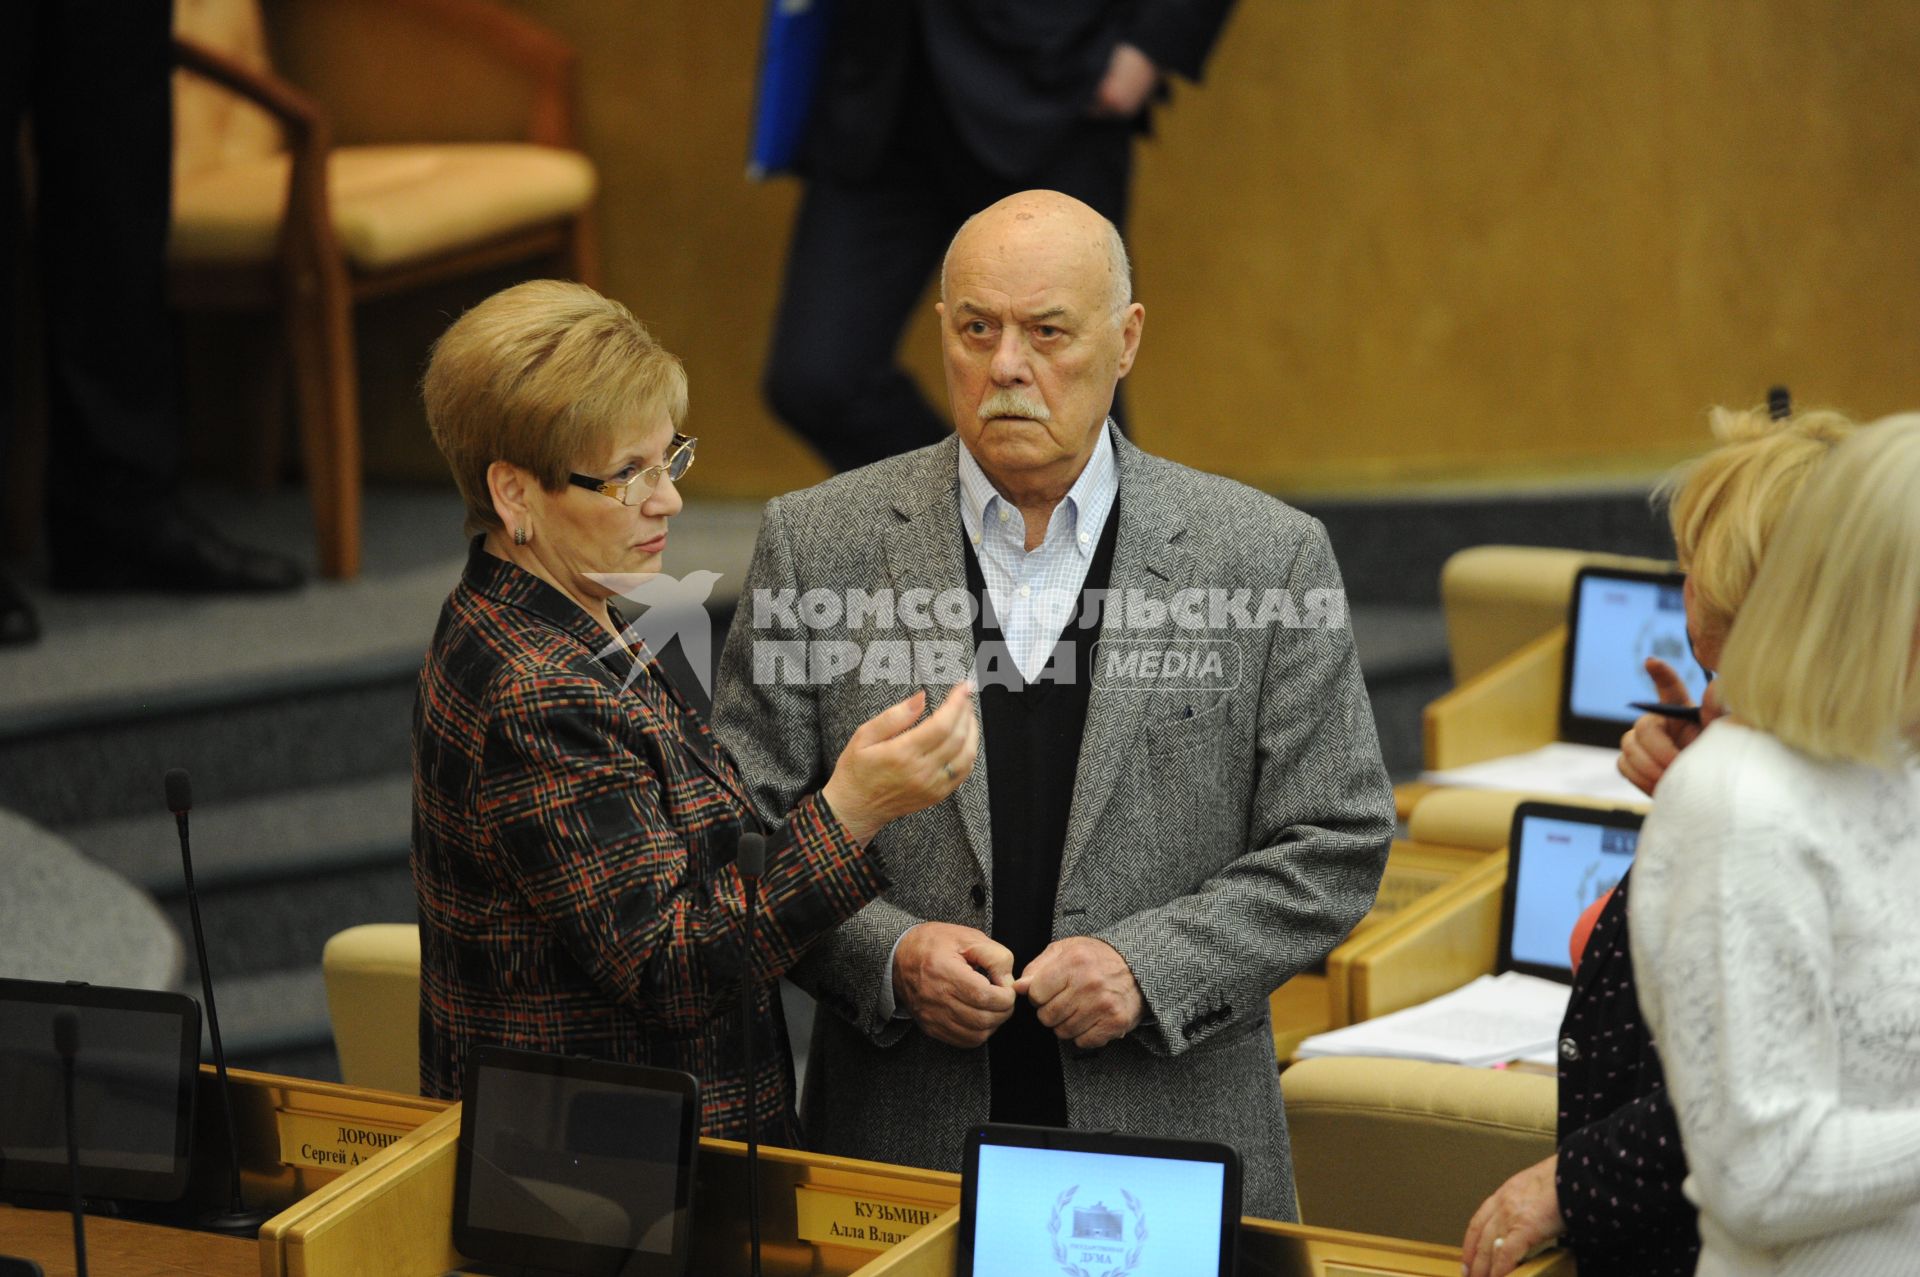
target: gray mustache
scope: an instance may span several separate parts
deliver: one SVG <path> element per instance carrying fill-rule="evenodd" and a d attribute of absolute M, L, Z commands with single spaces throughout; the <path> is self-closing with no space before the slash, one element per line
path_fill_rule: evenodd
<path fill-rule="evenodd" d="M 1024 417 L 1040 422 L 1049 422 L 1051 414 L 1044 402 L 1010 390 L 998 390 L 982 403 L 976 413 L 982 421 L 998 417 Z"/>

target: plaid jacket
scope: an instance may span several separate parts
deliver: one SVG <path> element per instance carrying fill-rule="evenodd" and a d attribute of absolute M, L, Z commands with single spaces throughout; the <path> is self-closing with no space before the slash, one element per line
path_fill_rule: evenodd
<path fill-rule="evenodd" d="M 653 663 L 625 688 L 632 663 L 595 621 L 552 586 L 485 551 L 476 539 L 463 576 L 443 610 L 419 680 L 413 727 L 414 793 L 412 860 L 421 927 L 420 1082 L 427 1096 L 458 1096 L 468 1046 L 484 1042 L 682 1069 L 701 1080 L 704 1134 L 730 1136 L 745 1131 L 739 1004 L 744 896 L 732 856 L 752 809 L 736 766 Z M 791 1063 L 775 982 L 814 937 L 851 915 L 887 885 L 877 856 L 856 847 L 818 795 L 808 795 L 770 839 L 755 949 L 754 1032 L 761 1128 L 770 1141 L 794 1141 Z"/>

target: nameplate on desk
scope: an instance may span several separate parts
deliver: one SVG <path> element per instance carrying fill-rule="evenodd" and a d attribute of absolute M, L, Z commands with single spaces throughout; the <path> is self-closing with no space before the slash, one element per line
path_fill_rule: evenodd
<path fill-rule="evenodd" d="M 802 1184 L 795 1187 L 798 1238 L 805 1242 L 871 1251 L 885 1251 L 905 1240 L 949 1208 L 943 1205 L 850 1192 Z"/>
<path fill-rule="evenodd" d="M 1329 1260 L 1321 1270 L 1322 1277 L 1403 1277 L 1404 1270 L 1357 1265 L 1347 1261 Z"/>
<path fill-rule="evenodd" d="M 343 1171 L 359 1165 L 410 1133 L 410 1128 L 365 1122 L 361 1118 L 277 1109 L 276 1117 L 281 1164 Z"/>

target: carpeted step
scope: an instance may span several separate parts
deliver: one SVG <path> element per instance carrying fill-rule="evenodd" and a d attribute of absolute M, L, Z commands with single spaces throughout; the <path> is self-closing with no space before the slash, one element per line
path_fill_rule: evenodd
<path fill-rule="evenodd" d="M 353 781 L 277 792 L 224 803 L 198 803 L 190 821 L 196 883 L 204 895 L 259 884 L 406 863 L 412 806 L 411 778 L 404 768 Z M 182 866 L 174 817 L 158 801 L 152 814 L 104 820 L 62 829 L 63 835 L 97 861 L 112 868 L 157 897 L 167 899 L 183 894 Z"/>

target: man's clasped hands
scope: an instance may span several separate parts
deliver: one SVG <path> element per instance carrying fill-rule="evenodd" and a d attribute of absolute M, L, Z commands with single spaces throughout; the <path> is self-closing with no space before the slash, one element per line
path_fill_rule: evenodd
<path fill-rule="evenodd" d="M 1077 935 L 1052 942 L 1015 978 L 1012 952 L 975 927 L 928 921 L 906 931 L 895 951 L 893 978 L 897 1001 L 929 1036 L 955 1047 L 970 1048 L 981 1045 L 1012 1015 L 1018 997 L 1027 997 L 1037 1009 L 1038 1019 L 1058 1037 L 1086 1050 L 1102 1047 L 1138 1026 L 1145 1006 L 1137 982 L 1122 955 L 1105 941 Z"/>

